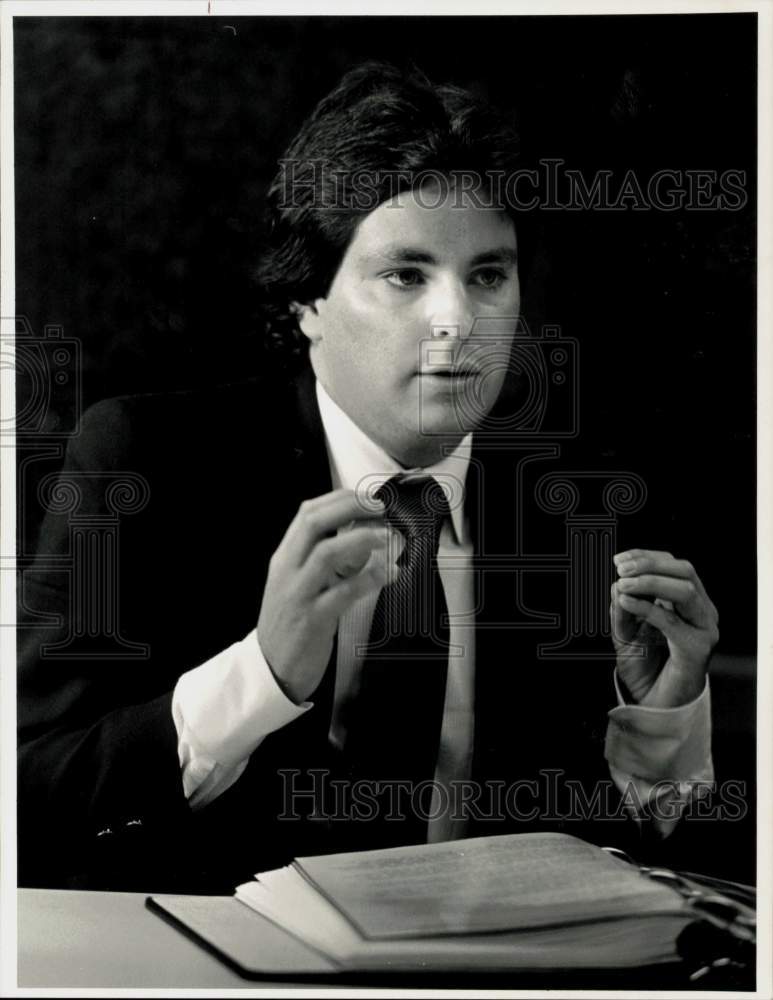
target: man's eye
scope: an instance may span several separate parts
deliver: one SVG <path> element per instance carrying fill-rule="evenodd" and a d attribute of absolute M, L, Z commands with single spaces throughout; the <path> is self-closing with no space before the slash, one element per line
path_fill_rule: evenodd
<path fill-rule="evenodd" d="M 423 276 L 421 272 L 413 268 L 405 268 L 390 273 L 385 276 L 387 281 L 394 286 L 400 288 L 409 288 L 421 284 L 423 280 Z"/>
<path fill-rule="evenodd" d="M 493 289 L 498 287 L 506 280 L 507 274 L 502 270 L 495 268 L 485 268 L 474 273 L 474 282 L 485 288 Z"/>

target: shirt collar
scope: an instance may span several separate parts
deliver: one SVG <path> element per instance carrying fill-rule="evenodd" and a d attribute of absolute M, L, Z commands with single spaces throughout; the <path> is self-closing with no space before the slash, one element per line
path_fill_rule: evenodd
<path fill-rule="evenodd" d="M 405 469 L 370 438 L 332 399 L 317 379 L 316 394 L 325 435 L 334 488 L 356 489 L 365 479 L 373 489 L 398 473 L 420 473 L 434 477 L 453 494 L 449 499 L 452 523 L 457 543 L 461 542 L 465 535 L 464 520 L 464 492 L 472 445 L 472 433 L 468 434 L 450 454 L 445 456 L 437 463 L 423 469 Z"/>

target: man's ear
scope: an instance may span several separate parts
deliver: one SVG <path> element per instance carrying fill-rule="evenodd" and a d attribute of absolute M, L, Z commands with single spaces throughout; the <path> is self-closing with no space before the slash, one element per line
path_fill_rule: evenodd
<path fill-rule="evenodd" d="M 317 344 L 323 337 L 323 326 L 320 314 L 320 307 L 324 300 L 318 299 L 311 303 L 303 303 L 293 302 L 290 307 L 297 319 L 298 325 L 303 334 L 308 338 L 312 345 Z"/>

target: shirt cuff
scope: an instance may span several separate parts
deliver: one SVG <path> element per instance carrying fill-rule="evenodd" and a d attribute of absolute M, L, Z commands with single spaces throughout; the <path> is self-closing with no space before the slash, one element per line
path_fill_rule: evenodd
<path fill-rule="evenodd" d="M 248 758 L 266 736 L 304 714 L 313 705 L 309 701 L 298 705 L 288 699 L 280 688 L 260 648 L 256 630 L 252 630 L 245 638 L 180 677 L 173 692 L 172 711 L 178 735 L 178 751 L 186 792 L 189 798 L 215 767 L 229 771 L 243 768 Z"/>
<path fill-rule="evenodd" d="M 605 756 L 611 767 L 620 772 L 652 782 L 664 781 L 677 782 L 709 782 L 714 779 L 711 757 L 711 706 L 708 679 L 702 693 L 692 702 L 672 708 L 658 708 L 624 703 L 615 672 L 615 683 L 619 704 L 608 713 L 609 720 L 605 748 Z"/>

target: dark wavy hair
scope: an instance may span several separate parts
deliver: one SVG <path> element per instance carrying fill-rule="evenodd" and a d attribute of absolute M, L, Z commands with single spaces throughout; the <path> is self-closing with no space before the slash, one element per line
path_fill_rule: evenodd
<path fill-rule="evenodd" d="M 327 293 L 360 219 L 403 189 L 414 189 L 431 178 L 465 175 L 468 186 L 476 177 L 481 183 L 479 197 L 508 213 L 518 224 L 519 257 L 523 260 L 528 224 L 523 212 L 517 220 L 514 209 L 497 194 L 496 180 L 521 166 L 519 137 L 512 122 L 470 92 L 452 85 L 434 85 L 416 68 L 406 73 L 389 64 L 368 62 L 348 72 L 310 115 L 280 161 L 280 168 L 268 191 L 266 241 L 255 276 L 260 284 L 260 310 L 270 352 L 287 363 L 305 356 L 306 340 L 301 333 L 291 304 L 311 302 Z"/>

